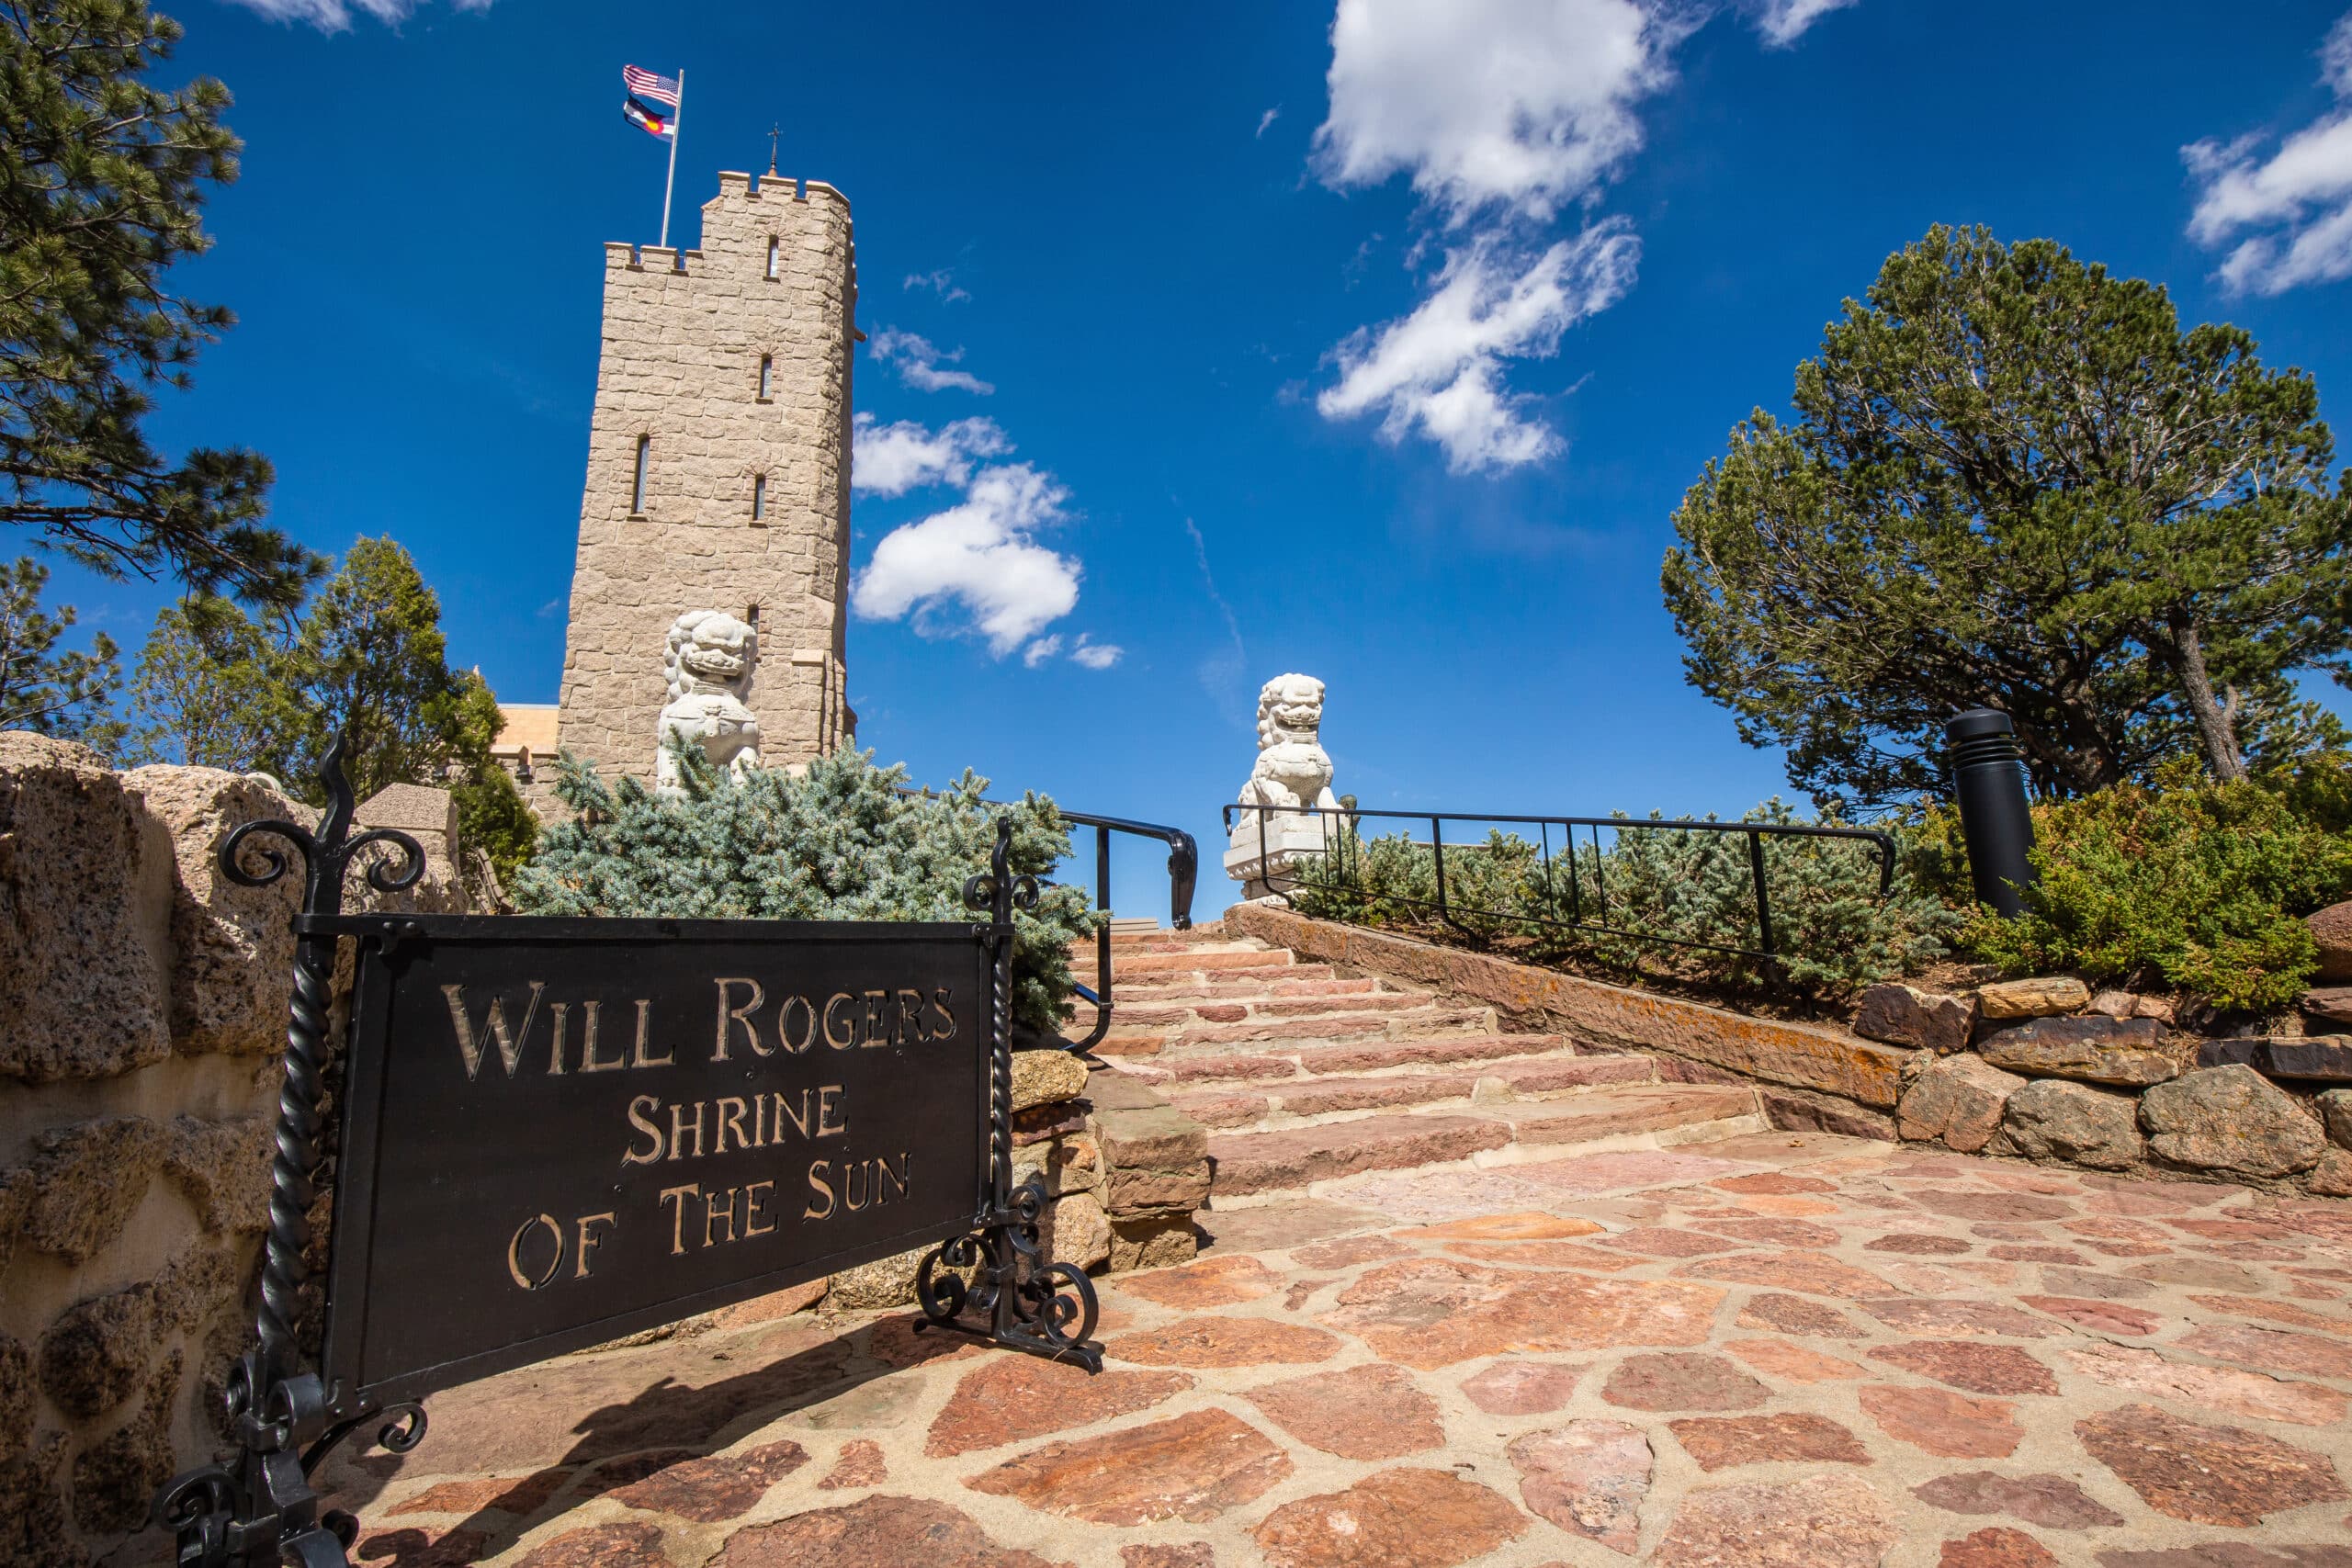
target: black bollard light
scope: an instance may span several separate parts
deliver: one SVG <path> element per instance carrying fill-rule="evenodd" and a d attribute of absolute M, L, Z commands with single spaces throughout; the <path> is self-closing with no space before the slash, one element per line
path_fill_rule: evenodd
<path fill-rule="evenodd" d="M 2023 909 L 2019 888 L 2037 880 L 2028 854 L 2035 840 L 2027 801 L 2025 772 L 2011 717 L 1996 709 L 1976 708 L 1961 713 L 1946 723 L 1946 733 L 1955 793 L 1976 897 L 2006 917 L 2018 916 Z"/>

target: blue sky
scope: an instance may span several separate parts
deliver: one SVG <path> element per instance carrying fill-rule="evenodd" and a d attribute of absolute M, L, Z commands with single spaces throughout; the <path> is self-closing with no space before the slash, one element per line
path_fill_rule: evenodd
<path fill-rule="evenodd" d="M 966 765 L 1079 807 L 1180 823 L 1204 838 L 1250 769 L 1256 685 L 1289 669 L 1325 678 L 1338 785 L 1371 806 L 1509 811 L 1736 811 L 1785 786 L 1777 756 L 1742 747 L 1726 715 L 1686 686 L 1657 577 L 1679 496 L 1751 407 L 1779 408 L 1837 304 L 1936 220 L 2041 237 L 2171 288 L 2184 316 L 2246 326 L 2270 363 L 2309 368 L 2340 424 L 2352 381 L 2352 40 L 2335 4 L 2198 5 L 1589 0 L 1062 7 L 1044 16 L 969 5 L 646 6 L 599 0 L 176 0 L 188 36 L 169 73 L 218 74 L 234 91 L 245 175 L 210 207 L 217 250 L 185 269 L 185 288 L 242 317 L 156 421 L 164 444 L 250 444 L 277 462 L 276 521 L 322 550 L 387 532 L 409 547 L 442 596 L 454 652 L 511 701 L 555 699 L 597 346 L 603 241 L 655 239 L 664 150 L 619 118 L 620 64 L 688 73 L 674 234 L 689 242 L 718 169 L 764 169 L 773 122 L 785 172 L 837 185 L 854 202 L 863 289 L 856 406 L 879 426 L 989 420 L 987 465 L 1030 464 L 1043 487 L 1004 521 L 1010 547 L 1048 552 L 1079 578 L 1074 609 L 1052 617 L 1001 583 L 973 585 L 1024 630 L 1011 643 L 969 633 L 971 604 L 851 624 L 848 669 L 862 743 L 935 781 Z M 854 509 L 859 569 L 890 531 L 987 496 L 954 484 L 869 489 Z M 60 568 L 59 594 L 133 650 L 167 589 L 96 582 Z"/>

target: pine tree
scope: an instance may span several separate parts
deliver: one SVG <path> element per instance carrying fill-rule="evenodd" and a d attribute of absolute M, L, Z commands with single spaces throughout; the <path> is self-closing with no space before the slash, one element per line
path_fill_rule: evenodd
<path fill-rule="evenodd" d="M 121 679 L 115 644 L 102 633 L 94 636 L 90 652 L 56 652 L 56 645 L 77 622 L 74 607 L 62 606 L 53 616 L 41 611 L 40 601 L 51 572 L 29 558 L 20 558 L 11 567 L 0 568 L 0 729 L 26 729 L 84 741 L 105 752 L 111 750 L 121 728 L 110 718 L 110 704 Z"/>

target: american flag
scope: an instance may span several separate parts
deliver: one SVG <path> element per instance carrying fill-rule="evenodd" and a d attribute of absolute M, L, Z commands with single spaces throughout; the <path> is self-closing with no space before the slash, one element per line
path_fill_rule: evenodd
<path fill-rule="evenodd" d="M 631 95 L 674 108 L 680 106 L 680 85 L 676 79 L 657 74 L 630 64 L 624 64 L 623 74 L 626 88 Z"/>

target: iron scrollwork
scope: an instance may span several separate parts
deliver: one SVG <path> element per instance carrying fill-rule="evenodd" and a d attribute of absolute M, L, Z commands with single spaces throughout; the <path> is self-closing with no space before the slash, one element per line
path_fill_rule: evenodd
<path fill-rule="evenodd" d="M 1010 872 L 1011 820 L 998 819 L 989 872 L 967 880 L 963 896 L 967 908 L 990 914 L 991 969 L 989 1150 L 989 1201 L 975 1231 L 952 1239 L 924 1256 L 915 1282 L 926 1325 L 972 1335 L 1012 1348 L 1101 1371 L 1102 1350 L 1090 1342 L 1100 1311 L 1091 1279 L 1068 1262 L 1046 1261 L 1042 1220 L 1050 1197 L 1037 1177 L 1015 1186 L 1012 1180 L 1011 1055 L 1011 999 L 1014 909 L 1034 910 L 1041 897 L 1035 877 Z"/>
<path fill-rule="evenodd" d="M 406 1451 L 424 1437 L 424 1414 L 419 1405 L 374 1410 L 337 1422 L 319 1374 L 305 1368 L 298 1341 L 320 1127 L 322 1058 L 329 1023 L 336 939 L 315 929 L 316 919 L 341 913 L 345 880 L 360 852 L 379 845 L 396 852 L 368 857 L 364 877 L 378 893 L 394 893 L 416 885 L 425 868 L 424 852 L 413 837 L 387 828 L 352 833 L 356 797 L 343 769 L 345 739 L 338 736 L 319 770 L 330 803 L 315 830 L 281 818 L 247 821 L 231 833 L 219 852 L 220 870 L 231 880 L 252 888 L 271 886 L 294 868 L 288 851 L 261 840 L 277 840 L 302 862 L 303 892 L 271 1169 L 271 1192 L 254 1343 L 230 1376 L 226 1402 L 241 1452 L 230 1464 L 199 1467 L 167 1483 L 153 1503 L 153 1521 L 176 1534 L 178 1568 L 299 1563 L 303 1568 L 346 1568 L 358 1521 L 346 1512 L 322 1509 L 309 1475 L 345 1435 L 371 1422 L 384 1422 L 378 1439 L 393 1451 Z"/>

